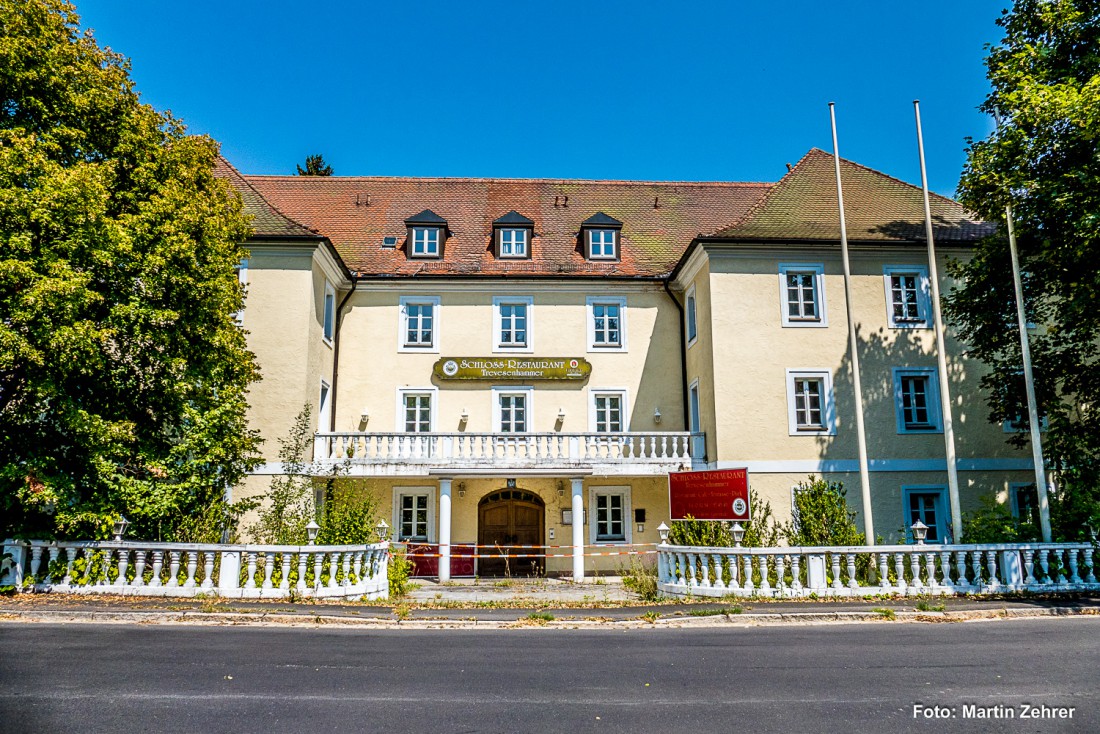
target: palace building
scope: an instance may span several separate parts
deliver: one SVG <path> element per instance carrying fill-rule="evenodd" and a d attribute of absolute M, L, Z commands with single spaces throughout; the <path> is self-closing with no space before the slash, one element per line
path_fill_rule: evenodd
<path fill-rule="evenodd" d="M 815 148 L 776 183 L 594 181 L 590 180 L 248 176 L 223 163 L 221 172 L 241 194 L 255 229 L 240 275 L 248 291 L 242 321 L 263 376 L 251 392 L 251 419 L 266 440 L 268 462 L 235 491 L 237 497 L 263 492 L 279 466 L 275 451 L 305 404 L 313 406 L 315 472 L 341 476 L 341 488 L 375 493 L 399 539 L 439 550 L 444 560 L 421 559 L 420 572 L 437 576 L 613 571 L 629 563 L 630 547 L 658 542 L 657 525 L 669 520 L 668 473 L 686 470 L 748 468 L 751 486 L 783 520 L 790 516 L 793 487 L 811 474 L 845 482 L 853 511 L 872 513 L 876 534 L 896 542 L 917 517 L 930 526 L 929 541 L 948 540 L 951 524 L 921 189 L 853 163 L 842 162 L 871 482 L 871 507 L 862 507 L 833 158 Z M 948 364 L 963 510 L 992 494 L 1029 513 L 1030 455 L 1006 445 L 1006 428 L 988 423 L 979 366 L 948 333 Z M 967 257 L 974 242 L 992 230 L 949 199 L 933 195 L 932 208 L 942 291 L 950 289 L 946 260 Z M 546 559 L 518 551 L 472 559 L 472 547 L 548 546 Z"/>

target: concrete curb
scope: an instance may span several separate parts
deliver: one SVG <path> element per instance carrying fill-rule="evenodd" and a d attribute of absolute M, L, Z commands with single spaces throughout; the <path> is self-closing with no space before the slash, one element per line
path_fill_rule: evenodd
<path fill-rule="evenodd" d="M 338 627 L 396 630 L 457 629 L 616 629 L 639 628 L 667 629 L 770 626 L 786 625 L 807 626 L 866 623 L 949 623 L 1057 617 L 1075 618 L 1100 616 L 1100 608 L 1048 607 L 1033 609 L 995 609 L 942 612 L 928 611 L 895 611 L 891 613 L 871 611 L 719 614 L 696 617 L 657 617 L 651 620 L 641 617 L 629 619 L 573 619 L 535 620 L 522 616 L 512 620 L 438 619 L 400 619 L 322 615 L 180 611 L 123 612 L 16 610 L 0 610 L 0 622 L 19 622 L 45 624 L 61 623 L 220 626 Z"/>

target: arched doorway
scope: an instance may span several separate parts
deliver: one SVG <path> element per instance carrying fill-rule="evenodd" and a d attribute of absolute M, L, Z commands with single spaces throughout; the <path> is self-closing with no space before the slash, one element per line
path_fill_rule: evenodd
<path fill-rule="evenodd" d="M 542 575 L 545 568 L 542 548 L 517 549 L 503 546 L 541 546 L 543 542 L 543 531 L 545 523 L 545 505 L 542 499 L 532 492 L 518 489 L 506 489 L 491 493 L 480 500 L 478 514 L 478 540 L 479 550 L 478 575 L 483 576 L 511 575 L 515 576 Z"/>

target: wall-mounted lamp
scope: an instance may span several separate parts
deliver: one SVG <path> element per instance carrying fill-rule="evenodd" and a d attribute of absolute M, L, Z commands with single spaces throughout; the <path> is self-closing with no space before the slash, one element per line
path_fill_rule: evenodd
<path fill-rule="evenodd" d="M 662 416 L 659 407 L 655 409 L 653 417 L 654 423 L 660 424 L 662 420 Z"/>
<path fill-rule="evenodd" d="M 459 494 L 460 499 L 466 497 L 466 487 L 465 482 L 459 482 L 458 486 Z"/>
<path fill-rule="evenodd" d="M 560 407 L 557 416 L 558 421 L 563 421 L 566 415 L 564 408 L 562 407 L 561 409 Z"/>
<path fill-rule="evenodd" d="M 469 416 L 466 408 L 463 408 L 461 413 L 459 419 L 460 428 L 464 428 L 468 422 Z"/>
<path fill-rule="evenodd" d="M 557 492 L 559 497 L 564 497 L 564 484 L 562 480 L 557 480 Z"/>
<path fill-rule="evenodd" d="M 360 418 L 361 423 L 366 424 L 369 420 L 369 409 L 363 408 L 361 413 Z"/>

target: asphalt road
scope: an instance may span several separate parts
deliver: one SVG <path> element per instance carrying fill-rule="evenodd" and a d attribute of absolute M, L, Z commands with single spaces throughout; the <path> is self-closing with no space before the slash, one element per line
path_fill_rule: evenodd
<path fill-rule="evenodd" d="M 11 734 L 122 732 L 263 732 L 562 732 L 661 732 L 1100 732 L 1100 618 L 1085 617 L 948 624 L 881 624 L 689 629 L 437 631 L 93 625 L 0 624 L 0 731 Z M 1074 708 L 1069 719 L 1022 719 L 1023 705 Z M 970 705 L 1017 716 L 1012 719 L 966 719 Z M 913 709 L 918 703 L 947 718 L 927 718 Z"/>

